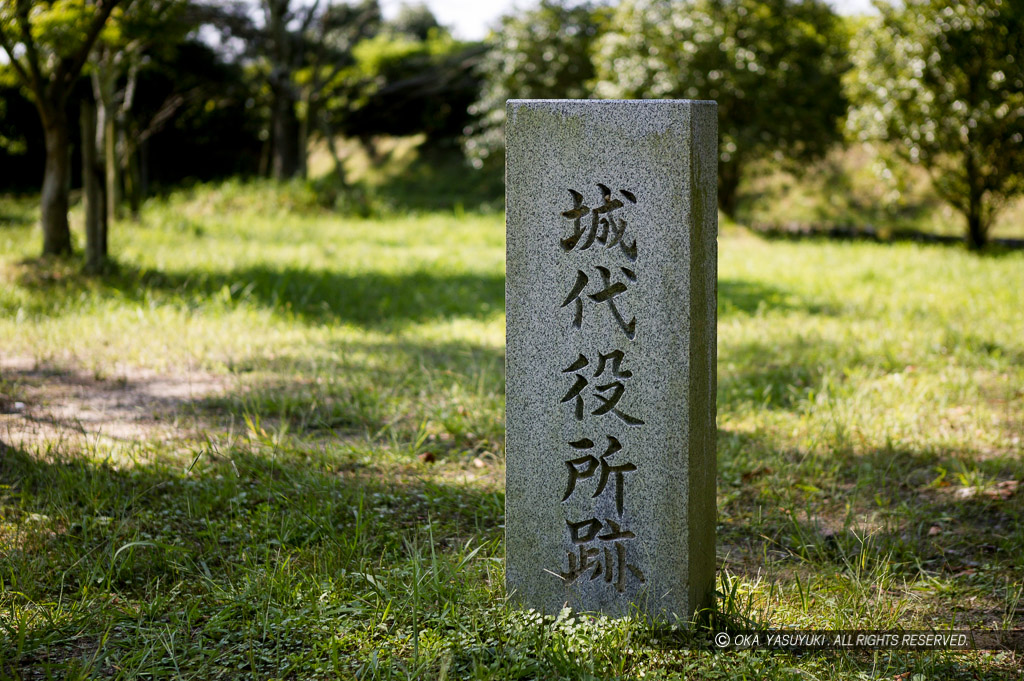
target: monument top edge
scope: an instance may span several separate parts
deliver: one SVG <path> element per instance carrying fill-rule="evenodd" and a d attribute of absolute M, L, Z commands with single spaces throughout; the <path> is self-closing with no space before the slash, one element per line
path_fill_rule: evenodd
<path fill-rule="evenodd" d="M 506 100 L 507 105 L 556 104 L 562 105 L 569 104 L 613 105 L 655 106 L 673 104 L 677 105 L 682 104 L 717 105 L 716 100 L 674 99 L 547 99 L 513 99 Z"/>

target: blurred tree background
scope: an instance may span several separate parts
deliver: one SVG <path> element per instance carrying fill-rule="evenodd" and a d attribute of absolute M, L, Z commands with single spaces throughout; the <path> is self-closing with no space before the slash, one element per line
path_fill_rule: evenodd
<path fill-rule="evenodd" d="M 627 0 L 591 4 L 548 0 L 500 19 L 485 41 L 458 41 L 424 5 L 408 4 L 386 20 L 377 0 L 153 0 L 4 0 L 0 5 L 0 192 L 41 192 L 44 254 L 67 254 L 73 245 L 66 215 L 77 200 L 103 204 L 83 211 L 98 227 L 85 233 L 105 235 L 107 223 L 138 215 L 145 198 L 183 184 L 236 176 L 306 184 L 321 208 L 365 212 L 451 207 L 494 208 L 501 204 L 504 104 L 507 98 L 696 98 L 717 100 L 720 113 L 719 206 L 726 217 L 746 225 L 844 227 L 883 236 L 905 229 L 964 234 L 970 248 L 984 248 L 1000 219 L 1012 223 L 1022 212 L 1014 198 L 1024 189 L 1024 43 L 1024 8 L 1014 0 L 974 0 L 949 5 L 931 0 L 878 5 L 876 15 L 841 17 L 823 0 Z M 105 236 L 86 245 L 91 256 L 105 257 Z"/>
<path fill-rule="evenodd" d="M 839 78 L 847 66 L 840 20 L 823 1 L 759 0 L 626 0 L 618 6 L 594 56 L 598 66 L 597 94 L 611 98 L 666 98 L 711 99 L 718 102 L 720 121 L 719 205 L 726 215 L 735 216 L 739 180 L 750 163 L 769 156 L 797 167 L 821 156 L 840 139 L 839 123 L 847 107 Z"/>
<path fill-rule="evenodd" d="M 965 0 L 952 4 L 930 0 L 909 0 L 901 9 L 880 5 L 882 16 L 865 24 L 857 33 L 852 50 L 857 67 L 851 72 L 850 90 L 855 106 L 849 124 L 863 139 L 891 141 L 893 150 L 909 163 L 922 164 L 930 171 L 936 192 L 966 219 L 968 246 L 983 248 L 994 219 L 1010 197 L 1021 192 L 1024 184 L 1024 3 L 999 0 Z"/>

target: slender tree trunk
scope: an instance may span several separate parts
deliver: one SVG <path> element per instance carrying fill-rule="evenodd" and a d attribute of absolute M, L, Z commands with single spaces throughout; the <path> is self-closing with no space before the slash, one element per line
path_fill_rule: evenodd
<path fill-rule="evenodd" d="M 309 133 L 310 129 L 309 122 L 313 119 L 309 118 L 314 115 L 313 110 L 314 104 L 312 94 L 312 90 L 306 90 L 306 115 L 298 120 L 298 135 L 296 155 L 297 172 L 299 176 L 304 179 L 309 176 Z"/>
<path fill-rule="evenodd" d="M 117 158 L 117 122 L 113 111 L 108 107 L 104 127 L 103 139 L 104 143 L 104 163 L 107 201 L 107 220 L 112 223 L 120 218 L 121 189 L 120 184 L 120 165 Z"/>
<path fill-rule="evenodd" d="M 271 171 L 272 177 L 278 181 L 293 178 L 299 170 L 298 143 L 299 126 L 296 111 L 298 96 L 294 93 L 292 81 L 292 66 L 293 60 L 291 40 L 288 29 L 291 0 L 263 0 L 266 32 L 269 38 L 270 56 L 272 67 L 268 82 L 273 100 L 271 108 L 271 138 L 272 142 Z"/>
<path fill-rule="evenodd" d="M 102 174 L 98 160 L 96 140 L 97 134 L 97 119 L 95 103 L 84 99 L 81 103 L 82 162 L 82 179 L 83 183 L 86 242 L 86 269 L 94 273 L 102 271 L 107 255 L 106 213 L 105 209 Z"/>
<path fill-rule="evenodd" d="M 44 132 L 46 148 L 46 157 L 41 196 L 41 222 L 43 234 L 43 255 L 66 255 L 72 253 L 72 246 L 68 221 L 70 157 L 69 131 L 67 114 L 63 107 L 57 106 L 44 117 Z"/>
<path fill-rule="evenodd" d="M 137 155 L 137 141 L 130 136 L 129 118 L 131 117 L 137 85 L 138 67 L 138 54 L 128 68 L 127 80 L 116 116 L 115 150 L 117 154 L 117 163 L 123 197 L 128 196 L 132 220 L 138 222 L 140 198 L 138 194 Z"/>
<path fill-rule="evenodd" d="M 966 217 L 968 225 L 967 242 L 969 250 L 982 250 L 987 244 L 987 238 L 988 226 L 983 220 L 980 206 L 974 206 L 972 196 L 972 205 Z"/>
<path fill-rule="evenodd" d="M 271 176 L 271 158 L 273 154 L 273 129 L 271 126 L 271 130 L 261 147 L 258 169 L 258 175 L 263 178 L 267 178 Z"/>
<path fill-rule="evenodd" d="M 362 134 L 358 136 L 360 144 L 373 167 L 379 167 L 383 162 L 384 156 L 378 144 L 376 144 L 372 135 L 368 134 Z"/>
<path fill-rule="evenodd" d="M 976 160 L 972 150 L 968 148 L 965 155 L 965 169 L 968 188 L 968 203 L 966 215 L 968 225 L 967 242 L 968 248 L 975 251 L 983 249 L 987 242 L 988 225 L 984 217 L 984 213 L 982 181 Z"/>
<path fill-rule="evenodd" d="M 273 156 L 272 167 L 274 180 L 285 180 L 294 177 L 299 169 L 299 153 L 297 145 L 298 137 L 298 123 L 294 102 L 284 87 L 280 87 L 274 92 L 273 139 Z"/>
<path fill-rule="evenodd" d="M 329 152 L 333 160 L 335 173 L 337 181 L 340 185 L 345 186 L 347 182 L 346 172 L 338 150 L 333 130 L 326 123 L 321 122 L 321 133 L 324 137 Z"/>
<path fill-rule="evenodd" d="M 140 200 L 144 199 L 148 196 L 149 190 L 149 147 L 148 138 L 141 140 L 138 149 L 138 156 L 139 172 L 138 176 L 139 182 L 139 190 Z"/>
<path fill-rule="evenodd" d="M 130 146 L 126 149 L 127 159 L 127 172 L 125 176 L 126 191 L 128 195 L 131 217 L 134 222 L 138 222 L 140 218 L 140 211 L 143 198 L 142 193 L 142 187 L 139 157 L 139 149 Z"/>
<path fill-rule="evenodd" d="M 117 71 L 111 62 L 113 57 L 106 53 L 98 63 L 98 68 L 93 74 L 93 89 L 98 111 L 98 125 L 101 134 L 99 145 L 103 158 L 107 219 L 109 223 L 119 219 L 120 193 L 119 166 L 117 160 L 117 130 L 115 97 L 116 79 Z"/>

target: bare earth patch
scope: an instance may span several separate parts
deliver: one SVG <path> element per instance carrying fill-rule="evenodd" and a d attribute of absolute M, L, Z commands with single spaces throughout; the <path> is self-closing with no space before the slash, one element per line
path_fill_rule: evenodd
<path fill-rule="evenodd" d="M 38 363 L 33 358 L 0 355 L 0 440 L 8 445 L 26 449 L 39 449 L 48 442 L 75 447 L 103 445 L 117 448 L 151 442 L 165 442 L 187 439 L 195 433 L 199 425 L 198 401 L 225 392 L 229 378 L 197 371 L 168 375 L 142 369 L 119 366 L 115 377 L 107 378 L 72 367 Z"/>

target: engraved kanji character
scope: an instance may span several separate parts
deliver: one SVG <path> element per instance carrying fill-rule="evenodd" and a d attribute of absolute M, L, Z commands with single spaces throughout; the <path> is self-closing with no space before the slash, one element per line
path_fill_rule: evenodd
<path fill-rule="evenodd" d="M 602 525 L 600 521 L 592 518 L 585 521 L 574 523 L 566 521 L 570 531 L 571 539 L 574 544 L 584 544 L 593 540 L 601 529 Z"/>
<path fill-rule="evenodd" d="M 607 413 L 612 413 L 627 424 L 635 426 L 645 424 L 643 420 L 627 414 L 616 408 L 618 403 L 621 398 L 625 388 L 624 384 L 620 381 L 614 381 L 614 382 L 596 387 L 595 396 L 604 403 L 602 405 L 590 413 L 594 415 L 603 415 Z M 598 393 L 606 393 L 611 390 L 611 396 L 606 396 Z"/>
<path fill-rule="evenodd" d="M 611 476 L 615 475 L 615 501 L 617 514 L 621 517 L 623 513 L 624 493 L 624 474 L 638 470 L 637 466 L 629 462 L 618 465 L 612 465 L 607 459 L 622 449 L 622 445 L 618 439 L 607 434 L 608 447 L 599 459 L 592 455 L 583 456 L 565 462 L 569 472 L 569 479 L 562 501 L 568 500 L 574 491 L 578 480 L 592 477 L 600 466 L 600 475 L 597 487 L 591 498 L 597 498 L 605 489 Z M 591 449 L 594 445 L 592 440 L 585 438 L 581 440 L 569 443 L 574 449 Z"/>
<path fill-rule="evenodd" d="M 588 478 L 593 476 L 599 463 L 597 458 L 591 455 L 589 455 L 573 459 L 565 462 L 569 470 L 569 479 L 567 488 L 562 499 L 563 502 L 570 497 L 575 488 L 577 480 L 581 478 Z M 575 449 L 591 449 L 594 445 L 593 441 L 587 438 L 585 438 L 568 444 Z M 581 471 L 581 467 L 585 467 Z"/>
<path fill-rule="evenodd" d="M 559 307 L 565 307 L 571 302 L 575 301 L 575 310 L 573 322 L 573 326 L 578 329 L 581 328 L 583 313 L 583 303 L 581 295 L 589 280 L 584 271 L 578 270 L 577 278 L 571 291 Z"/>
<path fill-rule="evenodd" d="M 606 248 L 611 248 L 618 244 L 621 250 L 629 260 L 635 261 L 637 257 L 637 246 L 635 238 L 630 244 L 624 238 L 627 226 L 627 222 L 624 217 L 616 219 L 609 214 L 610 232 L 610 237 L 606 244 Z M 634 204 L 637 202 L 635 195 L 627 190 L 620 189 L 619 193 L 623 195 L 627 200 Z M 604 185 L 599 185 L 605 190 L 604 201 L 609 204 L 610 192 Z M 621 201 L 617 200 L 611 203 L 617 203 L 619 208 L 623 205 Z"/>
<path fill-rule="evenodd" d="M 594 374 L 595 378 L 599 376 L 605 371 L 606 365 L 610 364 L 610 372 L 614 377 L 629 378 L 633 375 L 631 371 L 620 370 L 620 366 L 625 354 L 622 350 L 615 350 L 604 354 L 599 354 L 599 359 L 597 368 Z"/>
<path fill-rule="evenodd" d="M 564 581 L 571 583 L 587 572 L 593 564 L 596 569 L 589 579 L 593 580 L 600 575 L 602 568 L 601 564 L 593 560 L 601 554 L 601 549 L 594 547 L 588 548 L 580 545 L 579 550 L 579 557 L 573 552 L 567 552 L 567 556 L 568 568 L 566 572 L 560 572 L 559 575 Z"/>
<path fill-rule="evenodd" d="M 628 425 L 635 426 L 643 425 L 644 421 L 619 410 L 618 405 L 626 388 L 623 381 L 632 377 L 632 372 L 621 368 L 624 354 L 620 349 L 607 353 L 599 354 L 599 360 L 594 376 L 595 378 L 607 372 L 614 378 L 619 379 L 603 385 L 596 386 L 593 395 L 602 402 L 591 414 L 601 416 L 610 413 L 616 416 Z M 559 403 L 572 403 L 573 411 L 577 420 L 583 420 L 585 412 L 584 397 L 583 393 L 590 382 L 579 372 L 590 364 L 586 355 L 579 354 L 578 358 L 561 372 L 575 374 L 575 381 L 562 398 Z"/>
<path fill-rule="evenodd" d="M 621 517 L 623 512 L 624 494 L 624 473 L 637 471 L 637 466 L 629 462 L 615 466 L 611 465 L 606 459 L 623 448 L 618 439 L 608 435 L 609 444 L 607 449 L 600 459 L 601 473 L 598 486 L 593 496 L 595 498 L 601 494 L 606 486 L 610 475 L 614 474 L 616 478 L 615 500 L 617 514 Z"/>
<path fill-rule="evenodd" d="M 595 294 L 589 294 L 588 297 L 595 302 L 600 303 L 607 302 L 617 323 L 630 340 L 635 339 L 635 331 L 636 321 L 635 317 L 626 324 L 615 303 L 614 298 L 627 290 L 626 284 L 619 282 L 612 283 L 610 270 L 601 266 L 595 267 L 600 274 L 604 288 Z M 582 309 L 579 305 L 580 317 L 582 317 Z M 570 299 L 563 303 L 563 307 L 567 304 Z M 622 268 L 624 272 L 633 272 Z M 635 279 L 635 275 L 631 278 Z"/>
<path fill-rule="evenodd" d="M 608 529 L 605 533 L 598 535 L 603 524 L 595 518 L 576 523 L 567 521 L 572 543 L 577 546 L 578 555 L 573 551 L 567 551 L 568 570 L 559 573 L 560 577 L 567 582 L 571 583 L 594 568 L 589 577 L 591 581 L 604 574 L 604 582 L 611 584 L 614 580 L 616 590 L 620 593 L 624 592 L 627 570 L 642 583 L 646 582 L 645 576 L 639 567 L 627 562 L 626 549 L 624 541 L 636 537 L 631 531 L 623 530 L 619 524 L 609 519 L 604 522 Z M 596 539 L 603 544 L 599 547 L 589 547 L 585 545 Z"/>
<path fill-rule="evenodd" d="M 578 373 L 576 373 L 576 380 L 574 384 L 561 400 L 561 404 L 575 399 L 575 415 L 578 420 L 583 420 L 584 408 L 582 393 L 583 389 L 588 385 L 588 381 Z M 589 361 L 584 355 L 580 354 L 577 360 L 561 372 L 566 373 L 577 372 L 588 365 Z"/>
<path fill-rule="evenodd" d="M 586 230 L 581 226 L 582 218 L 590 212 L 590 208 L 583 204 L 583 198 L 582 194 L 572 189 L 568 189 L 573 199 L 574 205 L 572 209 L 563 212 L 562 215 L 573 220 L 573 234 L 569 237 L 561 239 L 560 242 L 562 249 L 567 252 L 575 248 L 581 237 Z"/>
<path fill-rule="evenodd" d="M 573 208 L 562 212 L 562 216 L 573 221 L 573 231 L 570 236 L 560 239 L 561 248 L 568 253 L 579 245 L 581 250 L 587 250 L 596 242 L 611 248 L 618 245 L 623 253 L 633 262 L 637 257 L 637 248 L 635 240 L 628 244 L 624 237 L 628 223 L 624 217 L 614 215 L 614 212 L 625 205 L 621 199 L 612 197 L 612 190 L 606 185 L 600 183 L 596 184 L 601 193 L 602 204 L 594 209 L 584 204 L 582 194 L 572 189 L 568 189 L 573 201 Z M 637 201 L 636 196 L 628 190 L 620 189 L 619 193 L 628 201 L 634 205 Z M 589 229 L 582 227 L 582 218 L 588 214 L 592 217 Z M 587 237 L 580 243 L 585 233 Z"/>

